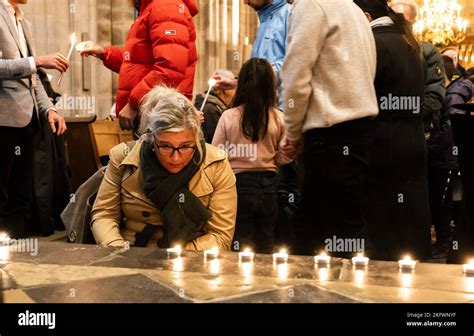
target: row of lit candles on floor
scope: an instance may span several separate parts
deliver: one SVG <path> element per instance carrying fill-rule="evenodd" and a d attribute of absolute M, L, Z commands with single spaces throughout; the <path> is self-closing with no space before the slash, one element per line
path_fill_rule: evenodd
<path fill-rule="evenodd" d="M 412 259 L 410 256 L 407 256 L 398 262 L 400 270 L 415 270 L 417 261 Z M 324 252 L 314 257 L 315 264 L 321 267 L 327 267 L 330 265 L 331 257 Z M 352 258 L 352 265 L 359 267 L 364 267 L 369 265 L 369 258 L 361 254 L 359 254 Z M 286 250 L 282 249 L 277 253 L 273 253 L 273 261 L 276 263 L 287 263 L 289 256 Z M 256 254 L 249 249 L 247 249 L 239 253 L 239 260 L 242 262 L 252 262 Z M 215 247 L 204 251 L 204 256 L 205 260 L 218 258 L 219 254 L 219 248 Z M 180 246 L 175 246 L 177 247 L 167 249 L 167 255 L 171 258 L 176 258 L 181 256 L 182 250 Z M 468 275 L 474 275 L 474 260 L 472 260 L 467 264 L 463 265 L 463 272 Z"/>
<path fill-rule="evenodd" d="M 10 239 L 11 238 L 4 234 L 0 234 L 0 261 L 5 261 L 8 257 L 8 252 Z M 417 262 L 406 255 L 405 259 L 399 260 L 399 268 L 403 270 L 414 270 L 416 266 Z M 331 257 L 324 252 L 314 257 L 315 264 L 322 267 L 326 267 L 330 265 Z M 364 267 L 369 265 L 369 258 L 364 256 L 363 254 L 359 254 L 351 259 L 354 266 Z M 273 253 L 273 260 L 277 263 L 287 263 L 289 256 L 286 250 L 282 249 L 277 253 Z M 248 249 L 247 249 L 239 253 L 239 260 L 242 262 L 252 262 L 254 259 L 255 253 Z M 204 251 L 204 259 L 216 259 L 219 255 L 219 249 L 215 246 L 214 248 Z M 167 249 L 167 257 L 174 258 L 180 257 L 182 253 L 182 248 L 179 246 Z M 474 260 L 472 260 L 467 264 L 463 265 L 463 272 L 468 275 L 474 275 Z"/>

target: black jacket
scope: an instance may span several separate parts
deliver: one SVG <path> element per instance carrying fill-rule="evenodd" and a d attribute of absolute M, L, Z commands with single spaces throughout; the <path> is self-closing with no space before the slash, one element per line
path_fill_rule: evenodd
<path fill-rule="evenodd" d="M 37 233 L 46 236 L 53 234 L 55 230 L 64 228 L 60 215 L 71 199 L 71 190 L 72 190 L 67 167 L 67 154 L 64 140 L 64 136 L 57 137 L 52 131 L 46 115 L 42 115 L 40 120 L 41 130 L 34 140 L 34 165 L 33 169 L 34 183 L 34 195 L 37 217 L 34 228 Z M 45 72 L 39 69 L 38 73 L 47 93 L 50 98 L 56 100 L 60 95 L 53 90 Z"/>
<path fill-rule="evenodd" d="M 453 106 L 457 104 L 461 104 L 469 102 L 472 97 L 472 83 L 468 80 L 460 78 L 448 84 L 446 94 L 441 113 L 434 116 L 430 140 L 428 141 L 429 155 L 429 161 L 431 166 L 447 169 L 459 169 L 454 149 L 454 143 L 451 124 L 451 115 L 456 114 L 464 114 L 463 111 L 456 110 Z"/>
<path fill-rule="evenodd" d="M 203 110 L 204 114 L 204 122 L 202 126 L 203 132 L 205 137 L 205 141 L 210 144 L 212 142 L 217 125 L 221 116 L 224 111 L 228 109 L 225 103 L 218 97 L 214 95 L 210 94 L 208 99 L 205 105 Z M 197 95 L 195 101 L 195 106 L 197 110 L 200 110 L 205 97 L 202 95 Z"/>
<path fill-rule="evenodd" d="M 422 42 L 421 47 L 427 68 L 427 74 L 425 84 L 425 96 L 424 103 L 422 107 L 422 112 L 424 120 L 424 124 L 425 134 L 429 134 L 431 132 L 433 125 L 433 119 L 437 118 L 442 108 L 446 92 L 445 83 L 445 72 L 444 65 L 441 54 L 435 46 L 427 42 Z"/>
<path fill-rule="evenodd" d="M 379 26 L 373 28 L 377 51 L 377 67 L 375 87 L 380 106 L 380 114 L 375 120 L 375 137 L 372 149 L 367 188 L 369 200 L 369 207 L 367 211 L 369 234 L 376 251 L 374 258 L 385 260 L 397 260 L 408 251 L 422 260 L 431 256 L 430 219 L 427 178 L 427 155 L 423 124 L 423 117 L 420 112 L 423 101 L 425 82 L 425 70 L 422 57 L 412 50 L 399 32 L 392 26 Z M 389 108 L 384 107 L 382 103 L 387 97 L 412 97 L 412 109 L 393 106 Z"/>

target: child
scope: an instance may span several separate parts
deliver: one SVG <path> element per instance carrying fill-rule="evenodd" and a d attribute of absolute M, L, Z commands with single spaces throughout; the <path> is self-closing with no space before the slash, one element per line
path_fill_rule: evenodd
<path fill-rule="evenodd" d="M 228 110 L 223 113 L 216 130 L 212 144 L 227 151 L 232 168 L 237 178 L 238 206 L 236 228 L 232 249 L 237 252 L 245 247 L 253 247 L 258 253 L 269 253 L 273 252 L 274 239 L 273 234 L 278 215 L 277 192 L 277 180 L 278 165 L 287 164 L 292 161 L 281 149 L 285 140 L 284 136 L 285 132 L 283 114 L 275 108 L 276 102 L 276 81 L 274 71 L 269 63 L 264 59 L 254 58 L 245 63 L 240 73 L 232 109 Z"/>

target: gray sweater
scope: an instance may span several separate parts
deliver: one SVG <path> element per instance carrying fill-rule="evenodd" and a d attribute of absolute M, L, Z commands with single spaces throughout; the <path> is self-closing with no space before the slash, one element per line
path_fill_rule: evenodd
<path fill-rule="evenodd" d="M 299 140 L 304 132 L 316 128 L 326 128 L 343 122 L 379 114 L 374 84 L 376 69 L 376 50 L 374 38 L 368 21 L 359 7 L 350 0 L 297 0 L 294 5 L 290 19 L 287 55 L 282 69 L 283 91 L 285 106 L 285 118 L 289 140 Z"/>

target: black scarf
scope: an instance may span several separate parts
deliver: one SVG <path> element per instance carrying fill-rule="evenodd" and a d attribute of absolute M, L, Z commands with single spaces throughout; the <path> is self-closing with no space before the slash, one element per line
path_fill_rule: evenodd
<path fill-rule="evenodd" d="M 185 245 L 203 234 L 203 228 L 205 224 L 211 217 L 211 213 L 194 194 L 192 194 L 188 187 L 188 183 L 201 167 L 195 163 L 200 161 L 200 156 L 199 151 L 195 151 L 193 158 L 190 162 L 183 170 L 176 174 L 172 174 L 162 167 L 153 150 L 153 146 L 145 142 L 141 148 L 140 156 L 141 158 L 141 166 L 144 176 L 144 191 L 146 196 L 151 199 L 160 211 L 160 215 L 163 222 L 164 234 L 163 238 L 158 243 L 158 247 L 165 248 L 175 244 Z M 206 155 L 205 148 L 205 144 L 202 142 L 203 154 L 202 163 Z"/>

